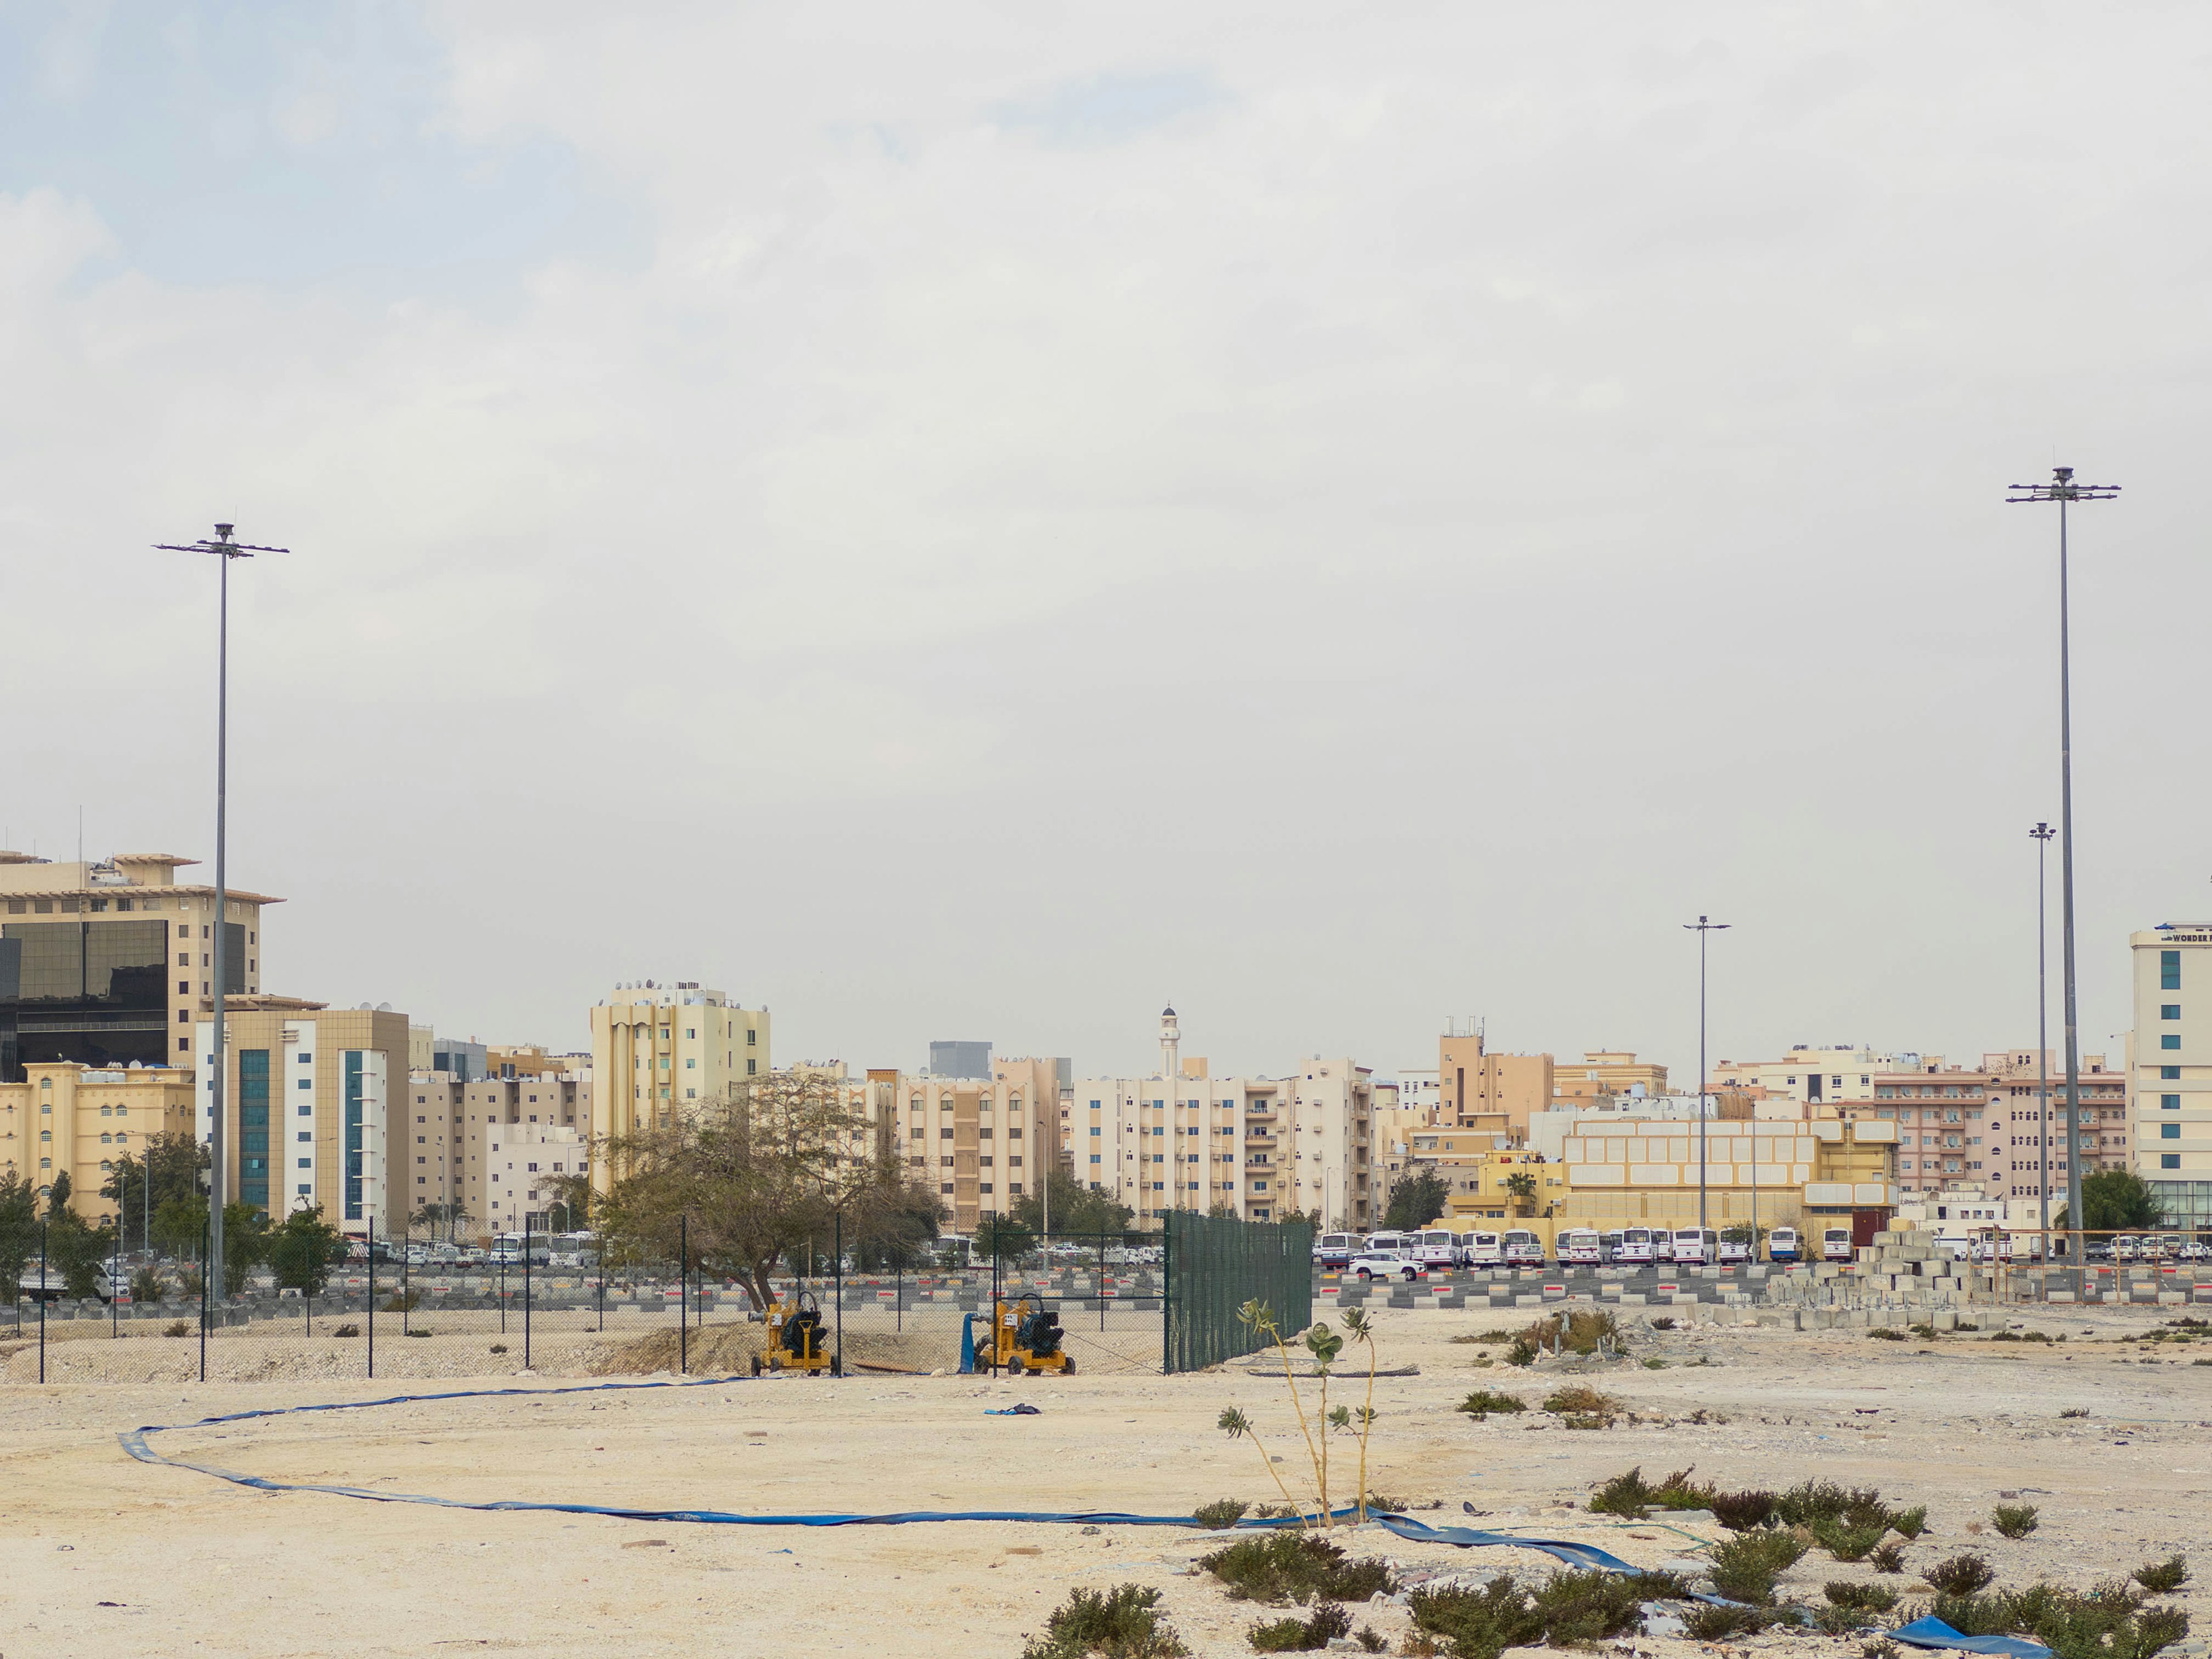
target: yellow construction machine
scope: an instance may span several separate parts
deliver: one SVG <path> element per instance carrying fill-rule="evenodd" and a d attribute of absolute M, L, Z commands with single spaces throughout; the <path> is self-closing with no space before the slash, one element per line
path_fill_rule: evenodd
<path fill-rule="evenodd" d="M 751 1374 L 757 1376 L 763 1372 L 797 1371 L 810 1374 L 827 1370 L 831 1375 L 839 1375 L 838 1361 L 824 1346 L 827 1333 L 817 1298 L 804 1289 L 797 1291 L 791 1304 L 779 1300 L 771 1304 L 766 1325 L 769 1346 L 765 1355 L 755 1354 L 751 1360 Z"/>
<path fill-rule="evenodd" d="M 1076 1369 L 1072 1357 L 1064 1350 L 1062 1328 L 1055 1314 L 1025 1297 L 1011 1304 L 1003 1300 L 996 1302 L 990 1346 L 977 1352 L 977 1369 L 1002 1368 L 1012 1375 L 1052 1372 L 1072 1374 Z"/>

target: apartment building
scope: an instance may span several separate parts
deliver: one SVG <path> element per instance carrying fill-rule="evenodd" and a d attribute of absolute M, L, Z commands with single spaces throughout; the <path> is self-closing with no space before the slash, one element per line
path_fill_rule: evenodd
<path fill-rule="evenodd" d="M 1796 1044 L 1782 1060 L 1750 1061 L 1721 1060 L 1715 1064 L 1709 1087 L 1755 1091 L 1765 1100 L 1790 1099 L 1805 1109 L 1794 1115 L 1818 1116 L 1818 1107 L 1874 1099 L 1877 1074 L 1919 1070 L 1926 1063 L 1942 1064 L 1940 1057 L 1908 1053 L 1894 1055 L 1858 1045 L 1826 1047 Z M 1761 1116 L 1781 1115 L 1762 1111 Z"/>
<path fill-rule="evenodd" d="M 75 1061 L 49 1061 L 31 1063 L 20 1082 L 0 1082 L 0 1170 L 33 1183 L 40 1200 L 49 1199 L 57 1176 L 68 1174 L 71 1210 L 96 1226 L 115 1219 L 113 1201 L 101 1195 L 118 1158 L 143 1158 L 147 1143 L 158 1134 L 188 1133 L 191 1127 L 192 1074 L 188 1068 L 164 1066 L 89 1067 Z"/>
<path fill-rule="evenodd" d="M 732 1085 L 771 1070 L 768 1010 L 747 1011 L 720 992 L 690 981 L 669 983 L 647 981 L 619 987 L 591 1010 L 592 1105 L 590 1135 L 596 1141 L 671 1121 L 676 1109 L 726 1096 Z M 609 1177 L 605 1169 L 597 1169 L 593 1177 L 603 1191 Z"/>
<path fill-rule="evenodd" d="M 1559 1080 L 1550 1054 L 1513 1054 L 1489 1052 L 1483 1031 L 1449 1027 L 1439 1039 L 1438 1098 L 1439 1112 L 1461 1127 L 1492 1127 L 1519 1139 L 1525 1137 L 1530 1115 L 1546 1109 L 1554 1100 Z M 1655 1068 L 1635 1066 L 1630 1055 L 1631 1067 L 1642 1076 Z M 1587 1076 L 1576 1086 L 1595 1086 Z M 1663 1088 L 1664 1067 L 1656 1070 Z M 1606 1062 L 1599 1062 L 1595 1069 L 1606 1070 Z"/>
<path fill-rule="evenodd" d="M 1594 1102 L 1606 1096 L 1639 1093 L 1659 1095 L 1668 1092 L 1668 1068 L 1660 1063 L 1639 1061 L 1633 1051 L 1585 1051 L 1581 1060 L 1551 1061 L 1553 1085 L 1548 1097 L 1554 1103 Z"/>
<path fill-rule="evenodd" d="M 251 994 L 227 1005 L 223 1085 L 225 1189 L 228 1200 L 252 1204 L 276 1219 L 313 1205 L 347 1232 L 363 1233 L 372 1218 L 380 1233 L 404 1224 L 416 1187 L 412 1176 L 428 1168 L 410 1164 L 400 1105 L 408 1077 L 409 1025 L 406 1016 L 385 1007 L 337 1010 L 302 999 Z M 191 1027 L 195 1130 L 204 1143 L 212 1134 L 215 1089 L 212 1016 Z"/>
<path fill-rule="evenodd" d="M 467 1212 L 482 1218 L 482 1231 L 491 1233 L 550 1231 L 551 1206 L 563 1195 L 562 1180 L 586 1171 L 587 1146 L 574 1127 L 560 1124 L 509 1121 L 483 1125 L 483 1162 L 469 1165 Z"/>
<path fill-rule="evenodd" d="M 2130 935 L 2134 1016 L 2128 1060 L 2136 1169 L 2160 1200 L 2170 1224 L 2199 1228 L 2212 1227 L 2212 922 L 2166 924 Z"/>
<path fill-rule="evenodd" d="M 495 1213 L 490 1200 L 501 1194 L 488 1178 L 495 1167 L 495 1143 L 560 1131 L 580 1148 L 576 1153 L 558 1155 L 570 1174 L 580 1168 L 592 1121 L 592 1082 L 579 1056 L 565 1056 L 576 1069 L 545 1075 L 526 1072 L 511 1078 L 478 1078 L 472 1081 L 447 1072 L 410 1073 L 392 1148 L 411 1218 L 429 1210 L 463 1233 L 519 1228 L 511 1204 Z"/>
<path fill-rule="evenodd" d="M 21 1082 L 29 1064 L 72 1060 L 95 1069 L 189 1064 L 193 1021 L 212 1009 L 215 915 L 213 888 L 177 882 L 175 872 L 196 861 L 167 854 L 118 854 L 104 860 L 56 863 L 17 852 L 0 851 L 0 1082 Z M 282 899 L 233 888 L 224 912 L 227 994 L 250 995 L 260 990 L 262 912 Z"/>
<path fill-rule="evenodd" d="M 905 1145 L 909 1169 L 934 1180 L 951 1231 L 970 1235 L 986 1215 L 1009 1213 L 1018 1202 L 1037 1193 L 1058 1148 L 1063 1128 L 1060 1060 L 1053 1058 L 995 1056 L 988 1078 L 912 1076 L 892 1072 L 870 1072 L 853 1104 L 866 1123 L 882 1123 L 888 1141 Z M 886 1099 L 894 1108 L 887 1121 L 878 1115 Z"/>
<path fill-rule="evenodd" d="M 2063 1200 L 2068 1182 L 2063 1052 L 2021 1048 L 1983 1054 L 1981 1069 L 1989 1083 L 1986 1143 L 1995 1155 L 1984 1158 L 1984 1187 L 1992 1200 L 2040 1200 L 2045 1130 L 2044 1077 L 2048 1076 L 2048 1127 L 2051 1194 L 2055 1205 Z M 2080 1056 L 2082 1141 L 2081 1159 L 2085 1174 L 2104 1168 L 2125 1167 L 2130 1141 L 2125 1072 L 2110 1069 L 2105 1055 L 2099 1054 Z"/>

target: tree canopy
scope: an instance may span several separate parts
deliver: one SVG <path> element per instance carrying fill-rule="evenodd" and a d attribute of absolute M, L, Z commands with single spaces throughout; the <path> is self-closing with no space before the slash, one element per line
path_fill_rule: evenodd
<path fill-rule="evenodd" d="M 2094 1170 L 2085 1176 L 2081 1181 L 2083 1229 L 2093 1231 L 2149 1228 L 2158 1224 L 2162 1212 L 2160 1204 L 2143 1179 L 2124 1168 Z M 2061 1205 L 2052 1224 L 2060 1229 L 2068 1228 L 2067 1206 Z"/>
<path fill-rule="evenodd" d="M 1384 1229 L 1403 1231 L 1421 1227 L 1444 1216 L 1450 1193 L 1449 1182 L 1430 1164 L 1411 1164 L 1404 1175 L 1392 1189 L 1382 1221 Z"/>
<path fill-rule="evenodd" d="M 349 1246 L 340 1230 L 325 1221 L 319 1206 L 292 1211 L 281 1225 L 267 1230 L 263 1240 L 264 1255 L 280 1287 L 296 1288 L 309 1295 L 319 1294 L 326 1285 L 330 1268 L 345 1258 Z M 228 1254 L 228 1224 L 227 1207 L 225 1251 Z"/>
<path fill-rule="evenodd" d="M 1046 1173 L 1043 1193 L 1026 1194 L 1012 1206 L 1011 1214 L 1034 1234 L 1095 1238 L 1102 1235 L 1116 1236 L 1127 1232 L 1134 1218 L 1134 1211 L 1107 1193 L 1090 1190 L 1065 1171 L 1054 1166 Z"/>
<path fill-rule="evenodd" d="M 209 1150 L 189 1133 L 163 1133 L 149 1138 L 139 1153 L 123 1152 L 115 1158 L 113 1170 L 101 1188 L 101 1196 L 114 1201 L 126 1249 L 145 1245 L 148 1212 L 158 1212 L 171 1200 L 191 1200 L 201 1193 L 210 1163 Z"/>

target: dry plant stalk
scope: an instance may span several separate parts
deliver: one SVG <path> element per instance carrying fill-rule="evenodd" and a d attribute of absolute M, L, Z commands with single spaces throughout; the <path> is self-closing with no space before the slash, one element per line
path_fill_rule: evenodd
<path fill-rule="evenodd" d="M 1260 1442 L 1254 1424 L 1242 1411 L 1231 1407 L 1222 1413 L 1217 1425 L 1233 1438 L 1250 1437 L 1289 1507 L 1308 1523 L 1323 1528 L 1335 1524 L 1329 1498 L 1329 1429 L 1351 1431 L 1356 1418 L 1359 1443 L 1357 1519 L 1365 1520 L 1368 1443 L 1375 1415 L 1372 1401 L 1376 1364 L 1372 1323 L 1363 1310 L 1344 1310 L 1345 1325 L 1353 1339 L 1365 1344 L 1369 1353 L 1366 1403 L 1355 1413 L 1341 1404 L 1333 1409 L 1328 1406 L 1329 1366 L 1341 1352 L 1346 1339 L 1323 1322 L 1307 1331 L 1303 1340 L 1316 1364 L 1321 1389 L 1316 1413 L 1321 1437 L 1316 1440 L 1316 1422 L 1308 1419 L 1289 1348 L 1274 1313 L 1263 1303 L 1249 1302 L 1237 1310 L 1240 1322 L 1267 1337 L 1276 1349 L 1312 1471 L 1314 1501 L 1311 1505 L 1294 1498 L 1273 1462 Z"/>

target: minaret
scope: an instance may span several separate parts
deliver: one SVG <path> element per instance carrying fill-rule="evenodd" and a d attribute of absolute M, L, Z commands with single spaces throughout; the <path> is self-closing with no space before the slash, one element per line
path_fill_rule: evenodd
<path fill-rule="evenodd" d="M 1176 1012 L 1171 1006 L 1164 1009 L 1160 1024 L 1160 1037 L 1163 1077 L 1173 1080 L 1180 1076 L 1179 1054 L 1179 1028 Z"/>

